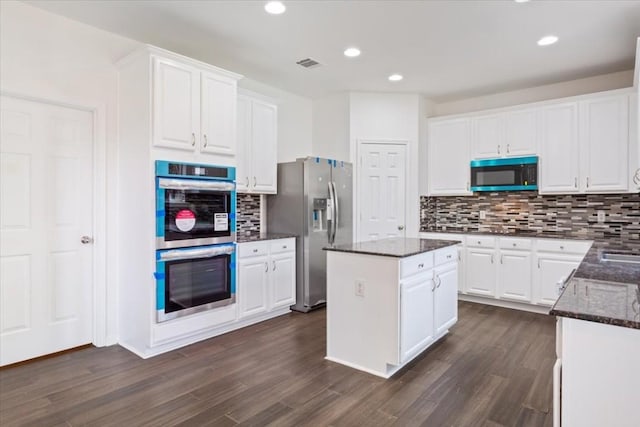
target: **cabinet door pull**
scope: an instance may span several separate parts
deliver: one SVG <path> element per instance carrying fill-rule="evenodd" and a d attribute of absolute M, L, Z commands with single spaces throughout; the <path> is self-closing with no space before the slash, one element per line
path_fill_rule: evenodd
<path fill-rule="evenodd" d="M 446 256 L 447 259 L 451 259 L 452 257 L 452 255 L 450 254 Z"/>
<path fill-rule="evenodd" d="M 589 288 L 587 284 L 585 287 L 585 296 L 587 296 L 588 298 L 589 294 Z"/>
<path fill-rule="evenodd" d="M 419 265 L 418 263 L 418 268 L 423 268 L 424 266 L 423 262 L 422 264 L 421 262 Z"/>
<path fill-rule="evenodd" d="M 276 271 L 276 263 L 275 259 L 272 263 L 273 267 L 273 271 Z"/>
<path fill-rule="evenodd" d="M 257 180 L 255 176 L 253 178 L 254 184 L 254 188 L 257 184 Z"/>
<path fill-rule="evenodd" d="M 515 243 L 513 243 L 513 247 L 516 247 L 518 245 Z"/>
<path fill-rule="evenodd" d="M 540 269 L 541 268 L 540 259 L 538 259 L 537 262 L 538 269 Z"/>
<path fill-rule="evenodd" d="M 589 177 L 587 177 L 586 180 L 586 187 L 589 188 Z"/>
<path fill-rule="evenodd" d="M 510 153 L 510 144 L 507 144 L 507 148 L 506 152 L 509 153 Z"/>
<path fill-rule="evenodd" d="M 205 133 L 203 136 L 204 142 L 203 146 L 206 147 L 207 147 L 208 143 L 207 139 L 207 135 Z"/>
<path fill-rule="evenodd" d="M 491 258 L 491 262 L 493 265 L 494 261 L 494 256 L 492 253 Z"/>
<path fill-rule="evenodd" d="M 564 250 L 564 246 L 561 245 L 560 248 L 560 250 Z"/>
<path fill-rule="evenodd" d="M 500 154 L 501 148 L 499 144 L 497 147 L 497 153 Z"/>
<path fill-rule="evenodd" d="M 265 262 L 265 273 L 268 272 L 268 264 L 269 263 Z"/>
<path fill-rule="evenodd" d="M 574 177 L 574 187 L 577 188 L 578 188 L 578 178 L 576 177 Z"/>
<path fill-rule="evenodd" d="M 194 148 L 196 141 L 195 132 L 194 134 L 192 131 L 192 142 L 191 144 Z"/>
<path fill-rule="evenodd" d="M 502 253 L 500 260 L 500 264 L 503 264 L 503 259 L 504 255 Z"/>
<path fill-rule="evenodd" d="M 432 292 L 435 291 L 436 285 L 435 279 L 433 280 L 432 281 Z"/>
<path fill-rule="evenodd" d="M 437 281 L 436 284 L 436 288 L 439 288 L 441 284 L 441 277 L 440 279 L 439 275 L 436 276 Z"/>
<path fill-rule="evenodd" d="M 461 254 L 462 253 L 458 252 L 458 261 L 461 261 Z"/>
<path fill-rule="evenodd" d="M 467 191 L 470 191 L 470 183 L 471 182 L 467 181 Z"/>
<path fill-rule="evenodd" d="M 247 175 L 246 180 L 246 186 L 248 189 L 249 185 L 249 178 Z"/>
<path fill-rule="evenodd" d="M 255 247 L 253 250 L 253 253 L 257 253 L 258 251 L 257 247 L 256 249 Z"/>
<path fill-rule="evenodd" d="M 287 245 L 283 245 L 282 247 L 283 249 L 287 249 Z"/>

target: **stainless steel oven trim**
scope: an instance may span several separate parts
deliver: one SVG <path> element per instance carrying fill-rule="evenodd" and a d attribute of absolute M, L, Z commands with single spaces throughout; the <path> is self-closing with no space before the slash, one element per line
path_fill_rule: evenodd
<path fill-rule="evenodd" d="M 171 249 L 198 246 L 213 245 L 225 243 L 232 243 L 236 241 L 236 232 L 232 232 L 229 236 L 206 238 L 175 240 L 166 242 L 163 237 L 156 237 L 156 249 Z"/>
<path fill-rule="evenodd" d="M 230 182 L 212 181 L 207 181 L 188 179 L 181 179 L 159 178 L 158 187 L 162 189 L 187 190 L 201 190 L 224 191 L 235 191 L 235 183 Z"/>
<path fill-rule="evenodd" d="M 222 255 L 235 253 L 235 246 L 225 245 L 224 246 L 206 247 L 197 247 L 186 249 L 171 250 L 160 253 L 160 260 L 165 261 L 169 261 L 191 259 L 196 259 L 214 257 Z"/>
<path fill-rule="evenodd" d="M 190 308 L 168 313 L 165 313 L 164 310 L 157 310 L 157 322 L 162 322 L 186 316 L 205 311 L 230 305 L 235 304 L 236 300 L 235 294 L 232 294 L 230 298 L 224 300 L 216 301 L 211 303 L 205 304 Z"/>

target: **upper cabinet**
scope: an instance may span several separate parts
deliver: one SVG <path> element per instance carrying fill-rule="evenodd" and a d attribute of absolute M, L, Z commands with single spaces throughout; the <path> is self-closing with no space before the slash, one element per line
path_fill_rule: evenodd
<path fill-rule="evenodd" d="M 238 158 L 236 175 L 237 179 L 237 189 L 241 192 L 273 194 L 277 192 L 277 106 L 273 103 L 259 97 L 245 94 L 238 95 L 237 114 Z"/>
<path fill-rule="evenodd" d="M 170 59 L 155 57 L 153 61 L 154 76 L 153 81 L 153 144 L 157 147 L 170 148 L 228 156 L 236 156 L 235 132 L 235 123 L 237 88 L 236 79 L 221 75 Z"/>
<path fill-rule="evenodd" d="M 569 102 L 542 108 L 540 112 L 540 148 L 539 171 L 539 193 L 579 193 L 579 181 L 580 177 L 579 168 L 580 164 L 578 154 L 578 102 Z"/>
<path fill-rule="evenodd" d="M 429 195 L 470 195 L 470 157 L 471 123 L 469 118 L 460 118 L 447 120 L 434 120 L 429 123 L 428 176 Z"/>
<path fill-rule="evenodd" d="M 472 159 L 534 155 L 537 151 L 537 126 L 535 110 L 521 110 L 510 112 L 476 116 L 472 118 L 473 127 L 472 142 Z"/>
<path fill-rule="evenodd" d="M 580 153 L 583 176 L 581 180 L 581 190 L 594 193 L 612 191 L 624 191 L 628 190 L 629 130 L 628 116 L 629 108 L 629 97 L 627 93 L 622 95 L 600 97 L 580 102 L 580 138 L 581 142 Z"/>

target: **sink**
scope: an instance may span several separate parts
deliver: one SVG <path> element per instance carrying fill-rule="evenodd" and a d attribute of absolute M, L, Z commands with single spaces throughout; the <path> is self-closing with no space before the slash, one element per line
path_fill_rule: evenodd
<path fill-rule="evenodd" d="M 640 255 L 621 254 L 611 253 L 606 253 L 606 252 L 601 255 L 600 259 L 603 261 L 610 262 L 627 263 L 640 264 Z"/>

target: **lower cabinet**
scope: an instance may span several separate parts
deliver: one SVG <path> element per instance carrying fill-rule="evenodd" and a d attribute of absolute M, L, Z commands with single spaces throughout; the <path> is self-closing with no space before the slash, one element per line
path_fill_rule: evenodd
<path fill-rule="evenodd" d="M 564 282 L 575 268 L 581 263 L 582 256 L 576 255 L 565 255 L 541 252 L 536 255 L 536 261 L 535 288 L 537 292 L 534 296 L 534 302 L 538 304 L 551 306 L 555 303 L 558 297 L 558 287 L 559 283 Z"/>
<path fill-rule="evenodd" d="M 434 306 L 435 320 L 435 335 L 438 336 L 443 333 L 456 323 L 458 318 L 458 294 L 458 266 L 455 262 L 436 267 L 434 271 L 435 292 L 435 302 Z"/>
<path fill-rule="evenodd" d="M 433 276 L 433 270 L 428 270 L 426 273 L 420 274 L 412 278 L 401 284 L 400 324 L 401 360 L 407 360 L 420 351 L 434 338 L 434 314 L 432 308 L 434 305 L 434 294 L 435 284 Z"/>
<path fill-rule="evenodd" d="M 475 248 L 471 247 L 466 249 L 465 253 L 466 275 L 465 273 L 466 280 L 465 289 L 467 293 L 477 295 L 494 297 L 496 294 L 496 288 L 497 270 L 495 262 L 495 249 L 491 248 Z"/>
<path fill-rule="evenodd" d="M 532 255 L 531 251 L 504 250 L 500 250 L 500 259 L 498 281 L 499 297 L 501 298 L 525 302 L 531 302 L 532 266 Z"/>
<path fill-rule="evenodd" d="M 296 279 L 295 238 L 266 241 L 243 243 L 239 243 L 238 280 L 237 300 L 239 307 L 239 318 L 245 318 L 269 312 L 295 304 L 295 283 Z"/>

